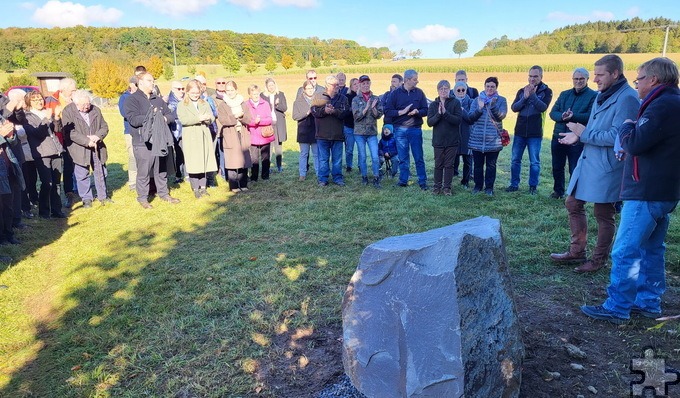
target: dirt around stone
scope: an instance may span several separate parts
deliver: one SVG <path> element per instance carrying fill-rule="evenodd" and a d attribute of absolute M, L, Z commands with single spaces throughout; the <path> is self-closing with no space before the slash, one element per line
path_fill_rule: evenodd
<path fill-rule="evenodd" d="M 680 369 L 680 319 L 662 322 L 633 315 L 629 324 L 617 326 L 606 322 L 592 320 L 581 313 L 579 307 L 584 304 L 599 305 L 606 297 L 606 286 L 585 276 L 575 288 L 547 286 L 540 288 L 519 288 L 523 281 L 515 281 L 516 303 L 526 354 L 523 364 L 521 398 L 566 397 L 630 397 L 631 381 L 639 381 L 642 377 L 630 371 L 631 360 L 643 357 L 644 348 L 653 347 L 656 358 L 664 358 L 667 367 Z M 273 342 L 278 353 L 260 374 L 264 390 L 254 396 L 314 398 L 327 386 L 336 382 L 343 373 L 341 354 L 342 325 L 334 325 L 299 336 L 283 335 Z M 664 316 L 680 315 L 680 277 L 669 275 L 663 302 Z M 585 360 L 569 354 L 566 347 L 569 343 L 587 354 Z M 680 384 L 668 386 L 669 397 L 680 397 Z"/>

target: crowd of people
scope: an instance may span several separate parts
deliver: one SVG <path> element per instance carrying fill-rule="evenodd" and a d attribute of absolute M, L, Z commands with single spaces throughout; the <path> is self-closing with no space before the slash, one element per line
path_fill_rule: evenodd
<path fill-rule="evenodd" d="M 680 198 L 680 161 L 675 148 L 680 145 L 673 135 L 680 116 L 680 96 L 677 65 L 666 58 L 655 58 L 638 67 L 634 90 L 623 73 L 623 61 L 616 55 L 606 55 L 593 64 L 597 91 L 588 87 L 589 71 L 578 67 L 572 72 L 573 87 L 560 93 L 550 112 L 553 92 L 543 80 L 543 70 L 538 64 L 529 68 L 527 85 L 518 90 L 509 108 L 517 114 L 512 143 L 510 180 L 505 192 L 519 192 L 523 153 L 529 152 L 528 194 L 536 195 L 541 166 L 540 155 L 546 113 L 555 123 L 551 143 L 553 183 L 552 199 L 564 199 L 571 236 L 568 251 L 549 256 L 557 263 L 577 263 L 576 273 L 596 272 L 607 264 L 613 244 L 611 281 L 606 302 L 599 306 L 582 306 L 582 312 L 593 318 L 622 324 L 634 312 L 651 318 L 661 314 L 661 296 L 664 291 L 664 242 L 670 215 Z M 376 96 L 368 74 L 348 80 L 344 72 L 326 76 L 319 86 L 316 71 L 309 70 L 293 101 L 292 112 L 299 149 L 298 180 L 304 181 L 313 169 L 318 186 L 345 185 L 345 175 L 353 170 L 355 148 L 361 182 L 380 190 L 384 176 L 396 177 L 397 187 L 409 187 L 412 156 L 419 189 L 429 190 L 423 147 L 423 121 L 432 129 L 434 172 L 433 194 L 451 196 L 453 177 L 461 174 L 460 186 L 494 197 L 498 154 L 508 142 L 503 122 L 508 112 L 508 101 L 498 93 L 499 79 L 488 76 L 481 92 L 469 86 L 465 70 L 457 71 L 453 84 L 444 79 L 437 83 L 437 97 L 430 101 L 418 86 L 418 73 L 411 69 L 392 76 L 389 91 Z M 205 76 L 199 75 L 184 84 L 172 81 L 171 92 L 163 96 L 150 73 L 138 66 L 119 102 L 128 154 L 128 185 L 143 208 L 150 209 L 153 195 L 172 204 L 181 202 L 169 194 L 168 177 L 178 184 L 187 179 L 196 198 L 206 196 L 220 174 L 234 194 L 248 191 L 250 182 L 269 179 L 272 172 L 283 172 L 282 146 L 289 136 L 286 127 L 287 99 L 273 78 L 267 78 L 262 88 L 252 83 L 241 95 L 235 81 L 217 77 L 214 89 L 208 87 Z M 22 218 L 34 218 L 33 207 L 42 218 L 64 218 L 63 206 L 70 207 L 78 195 L 87 209 L 96 198 L 102 205 L 113 203 L 107 194 L 106 173 L 108 125 L 87 91 L 77 89 L 75 80 L 65 77 L 55 93 L 46 98 L 36 91 L 11 90 L 6 97 L 0 94 L 0 244 L 19 244 L 13 229 L 23 228 Z M 597 243 L 588 259 L 586 202 L 593 203 L 597 229 Z M 616 233 L 615 216 L 622 199 L 620 230 Z M 566 164 L 571 178 L 566 185 Z M 62 204 L 60 184 L 67 202 Z"/>

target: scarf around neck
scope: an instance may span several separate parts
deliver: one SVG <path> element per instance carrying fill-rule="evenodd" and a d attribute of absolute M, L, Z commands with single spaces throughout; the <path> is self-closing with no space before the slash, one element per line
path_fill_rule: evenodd
<path fill-rule="evenodd" d="M 622 74 L 614 84 L 604 91 L 598 94 L 597 101 L 596 99 L 598 105 L 601 105 L 616 92 L 625 84 L 628 84 L 627 80 L 623 74 Z"/>

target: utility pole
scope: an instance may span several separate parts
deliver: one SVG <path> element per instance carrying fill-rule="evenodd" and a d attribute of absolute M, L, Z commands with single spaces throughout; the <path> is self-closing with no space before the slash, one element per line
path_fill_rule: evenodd
<path fill-rule="evenodd" d="M 174 74 L 176 78 L 178 77 L 177 72 L 177 59 L 176 54 L 175 39 L 172 40 L 173 45 L 173 49 L 174 65 Z M 665 52 L 665 49 L 664 50 Z"/>
<path fill-rule="evenodd" d="M 666 57 L 667 42 L 668 40 L 670 25 L 667 25 L 666 27 L 664 43 L 662 54 L 663 57 Z"/>

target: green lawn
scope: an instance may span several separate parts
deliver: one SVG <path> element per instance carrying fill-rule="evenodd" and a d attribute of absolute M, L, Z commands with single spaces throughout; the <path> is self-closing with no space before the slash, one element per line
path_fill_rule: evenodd
<path fill-rule="evenodd" d="M 495 197 L 475 196 L 457 187 L 452 198 L 421 192 L 417 187 L 397 188 L 388 180 L 381 191 L 362 186 L 356 171 L 346 177 L 349 186 L 319 188 L 313 178 L 301 183 L 297 179 L 297 147 L 292 121 L 284 158 L 285 172 L 253 185 L 250 193 L 233 196 L 224 183 L 210 191 L 210 197 L 196 201 L 186 183 L 172 193 L 183 201 L 178 206 L 155 200 L 151 211 L 142 209 L 126 186 L 126 162 L 121 119 L 113 108 L 104 110 L 112 131 L 106 141 L 110 151 L 109 180 L 115 205 L 85 209 L 75 206 L 67 221 L 34 219 L 27 222 L 32 228 L 19 232 L 23 245 L 0 248 L 16 260 L 10 265 L 0 264 L 0 396 L 76 397 L 81 396 L 227 396 L 276 395 L 262 376 L 284 352 L 272 342 L 284 336 L 340 326 L 341 298 L 364 247 L 387 236 L 419 232 L 483 215 L 500 218 L 516 289 L 523 293 L 539 286 L 569 287 L 584 279 L 567 269 L 556 269 L 547 258 L 551 252 L 566 250 L 569 236 L 563 202 L 548 198 L 551 188 L 549 141 L 543 142 L 540 196 L 526 195 L 527 161 L 525 156 L 521 193 L 507 194 L 503 191 L 509 180 L 509 147 L 501 152 Z M 680 224 L 673 218 L 668 239 L 668 269 L 677 274 L 680 270 Z M 428 175 L 432 177 L 431 131 L 424 132 Z M 605 287 L 609 275 L 602 272 L 591 279 Z M 596 229 L 591 219 L 591 238 Z M 296 369 L 279 369 L 294 374 Z"/>

